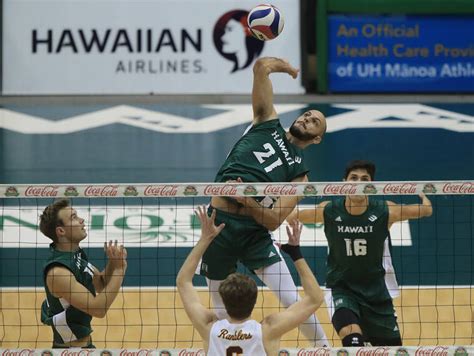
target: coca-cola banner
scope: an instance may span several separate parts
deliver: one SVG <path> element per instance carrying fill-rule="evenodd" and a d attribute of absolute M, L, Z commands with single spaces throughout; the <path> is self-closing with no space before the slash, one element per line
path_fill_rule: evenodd
<path fill-rule="evenodd" d="M 53 0 L 3 0 L 3 94 L 171 94 L 202 93 L 250 93 L 252 86 L 252 68 L 257 58 L 264 56 L 284 57 L 296 66 L 300 68 L 300 35 L 299 2 L 292 0 L 275 0 L 271 3 L 280 8 L 285 20 L 284 30 L 279 37 L 271 41 L 260 41 L 252 36 L 246 25 L 247 13 L 259 3 L 252 0 L 179 0 L 89 0 L 75 1 Z M 278 75 L 273 78 L 275 91 L 282 93 L 303 93 L 303 88 L 300 80 L 294 80 L 287 76 Z"/>
<path fill-rule="evenodd" d="M 319 348 L 285 349 L 280 349 L 278 356 L 400 356 L 404 355 L 423 356 L 465 356 L 474 354 L 474 347 L 470 346 L 421 346 L 391 347 L 381 346 L 383 347 L 339 348 L 327 348 L 323 347 Z M 1 356 L 205 356 L 204 349 L 196 349 L 186 348 L 184 349 L 69 349 L 65 350 L 45 349 L 0 349 Z"/>
<path fill-rule="evenodd" d="M 37 198 L 84 197 L 88 198 L 145 197 L 184 197 L 239 196 L 306 196 L 310 197 L 320 196 L 371 195 L 417 195 L 422 193 L 430 195 L 474 195 L 474 181 L 420 181 L 412 182 L 406 181 L 402 182 L 329 182 L 317 183 L 313 182 L 303 183 L 195 183 L 117 184 L 88 184 L 66 185 L 53 184 L 39 185 L 30 185 L 26 184 L 12 185 L 4 184 L 0 186 L 0 198 Z"/>

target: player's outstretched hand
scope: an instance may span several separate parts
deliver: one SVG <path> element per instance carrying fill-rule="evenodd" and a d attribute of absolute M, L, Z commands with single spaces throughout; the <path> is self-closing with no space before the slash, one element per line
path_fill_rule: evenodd
<path fill-rule="evenodd" d="M 112 265 L 113 269 L 120 269 L 125 272 L 127 265 L 127 251 L 123 245 L 119 245 L 116 239 L 114 243 L 111 239 L 108 244 L 105 241 L 104 246 L 104 250 L 107 256 L 109 261 Z"/>
<path fill-rule="evenodd" d="M 222 231 L 226 224 L 223 223 L 218 226 L 215 226 L 216 209 L 213 209 L 210 218 L 207 214 L 205 206 L 199 206 L 195 212 L 201 223 L 201 240 L 210 242 Z"/>
<path fill-rule="evenodd" d="M 293 246 L 299 246 L 300 244 L 300 239 L 303 226 L 303 225 L 299 220 L 295 219 L 286 227 L 288 238 L 288 245 Z"/>

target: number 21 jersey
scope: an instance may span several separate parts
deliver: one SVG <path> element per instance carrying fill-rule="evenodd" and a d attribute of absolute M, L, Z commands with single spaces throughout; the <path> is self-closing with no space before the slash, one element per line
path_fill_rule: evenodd
<path fill-rule="evenodd" d="M 229 180 L 234 180 L 240 177 L 245 182 L 288 182 L 309 172 L 303 161 L 303 150 L 289 142 L 286 136 L 286 132 L 282 127 L 278 119 L 275 119 L 252 126 L 248 132 L 244 134 L 234 146 L 217 174 L 215 182 L 225 182 Z"/>

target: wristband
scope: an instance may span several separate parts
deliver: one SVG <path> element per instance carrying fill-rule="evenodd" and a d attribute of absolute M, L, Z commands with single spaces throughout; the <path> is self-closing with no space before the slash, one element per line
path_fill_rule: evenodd
<path fill-rule="evenodd" d="M 296 246 L 287 244 L 283 244 L 282 246 L 281 244 L 281 250 L 288 254 L 294 262 L 302 258 L 303 258 L 303 256 L 301 252 L 299 244 L 298 246 Z"/>

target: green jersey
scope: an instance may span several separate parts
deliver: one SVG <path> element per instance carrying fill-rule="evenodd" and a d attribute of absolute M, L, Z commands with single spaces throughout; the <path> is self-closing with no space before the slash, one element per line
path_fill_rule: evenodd
<path fill-rule="evenodd" d="M 45 289 L 47 299 L 42 303 L 41 318 L 42 323 L 52 326 L 54 338 L 54 343 L 61 344 L 67 343 L 84 337 L 92 333 L 91 324 L 91 316 L 72 306 L 64 298 L 57 298 L 52 295 L 49 290 L 46 281 L 46 276 L 49 269 L 55 266 L 61 266 L 66 268 L 73 274 L 77 281 L 81 284 L 95 296 L 95 289 L 93 283 L 93 272 L 94 268 L 88 261 L 87 256 L 82 249 L 72 252 L 67 252 L 59 251 L 54 248 L 54 244 L 50 244 L 50 255 L 43 267 L 43 273 Z"/>
<path fill-rule="evenodd" d="M 340 289 L 347 290 L 369 302 L 381 302 L 391 299 L 385 283 L 385 271 L 382 264 L 385 241 L 389 235 L 388 222 L 389 214 L 388 207 L 385 201 L 370 199 L 367 210 L 361 215 L 352 215 L 348 213 L 344 204 L 346 199 L 342 198 L 329 203 L 324 209 L 324 224 L 325 232 L 328 242 L 329 252 L 327 262 L 327 275 L 326 286 L 335 290 Z"/>
<path fill-rule="evenodd" d="M 303 162 L 303 150 L 289 142 L 286 136 L 286 132 L 282 127 L 278 119 L 275 119 L 252 126 L 239 140 L 233 147 L 226 160 L 220 169 L 215 179 L 216 182 L 225 182 L 229 180 L 234 180 L 239 177 L 245 182 L 288 182 L 307 173 L 308 171 Z"/>

